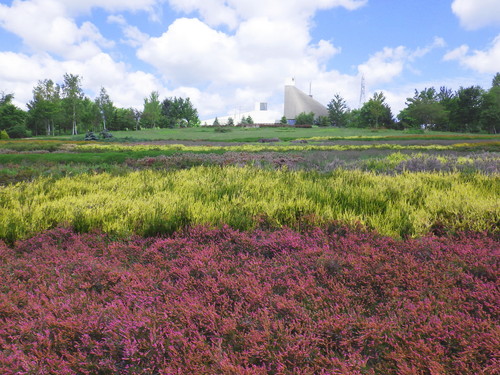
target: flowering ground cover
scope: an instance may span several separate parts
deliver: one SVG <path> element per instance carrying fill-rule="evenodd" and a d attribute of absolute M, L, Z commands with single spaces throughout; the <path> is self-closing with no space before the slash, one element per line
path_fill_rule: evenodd
<path fill-rule="evenodd" d="M 353 152 L 346 156 L 345 152 L 318 151 L 307 153 L 286 153 L 264 152 L 258 153 L 228 152 L 221 154 L 180 153 L 135 159 L 127 159 L 126 166 L 136 169 L 150 168 L 171 170 L 188 168 L 201 165 L 216 165 L 223 166 L 230 165 L 243 166 L 250 165 L 263 168 L 286 168 L 292 170 L 315 170 L 323 172 L 330 172 L 336 169 L 361 170 L 379 173 L 394 174 L 408 172 L 456 172 L 479 173 L 491 175 L 500 174 L 500 154 L 487 152 L 481 153 L 466 153 L 436 154 L 414 153 L 391 152 L 385 155 L 378 152 L 373 156 L 366 159 L 359 159 L 359 152 Z"/>
<path fill-rule="evenodd" d="M 360 170 L 389 174 L 420 171 L 439 172 L 481 173 L 491 175 L 500 174 L 500 152 L 483 152 L 431 151 L 415 153 L 409 150 L 395 152 L 391 150 L 372 149 L 361 152 L 355 150 L 341 151 L 277 152 L 261 152 L 257 153 L 243 152 L 205 153 L 181 152 L 168 153 L 157 151 L 147 152 L 148 156 L 142 157 L 135 152 L 132 158 L 127 154 L 114 152 L 111 157 L 108 153 L 91 154 L 90 159 L 88 154 L 63 154 L 59 153 L 45 154 L 51 156 L 51 160 L 45 160 L 34 154 L 27 154 L 31 160 L 22 159 L 15 162 L 6 160 L 5 155 L 0 155 L 0 185 L 7 185 L 25 181 L 31 181 L 38 177 L 49 176 L 53 178 L 106 172 L 116 175 L 123 175 L 136 169 L 157 169 L 170 170 L 185 169 L 201 165 L 208 166 L 212 165 L 225 166 L 229 165 L 240 166 L 250 165 L 255 167 L 267 169 L 312 170 L 323 172 L 330 172 L 335 169 Z M 9 156 L 27 156 L 13 153 Z"/>
<path fill-rule="evenodd" d="M 478 234 L 398 240 L 368 232 L 331 225 L 306 228 L 299 233 L 290 229 L 239 231 L 226 227 L 217 229 L 194 227 L 167 237 L 115 239 L 102 233 L 75 234 L 72 230 L 56 228 L 10 246 L 0 243 L 0 374 L 497 374 L 499 362 L 499 243 L 493 238 Z"/>
<path fill-rule="evenodd" d="M 406 145 L 374 143 L 392 137 L 407 139 L 401 134 L 350 134 L 353 140 L 368 138 L 368 144 L 331 144 L 334 131 L 306 144 L 154 144 L 92 143 L 58 140 L 0 141 L 0 374 L 432 374 L 498 374 L 500 341 L 499 314 L 500 143 L 491 138 L 482 143 Z M 273 129 L 292 139 L 298 136 L 293 129 Z M 471 136 L 445 135 L 447 139 L 467 142 Z M 235 130 L 233 137 L 245 137 L 245 131 Z M 191 140 L 196 133 L 183 134 Z"/>

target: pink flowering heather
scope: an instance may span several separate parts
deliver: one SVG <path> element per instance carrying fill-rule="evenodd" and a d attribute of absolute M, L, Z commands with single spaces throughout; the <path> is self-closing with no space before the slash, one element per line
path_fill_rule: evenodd
<path fill-rule="evenodd" d="M 498 374 L 500 341 L 499 320 L 499 243 L 494 238 L 472 234 L 460 237 L 428 237 L 400 241 L 370 233 L 339 228 L 311 228 L 300 233 L 289 230 L 240 232 L 226 227 L 219 229 L 195 227 L 166 238 L 135 238 L 117 241 L 101 233 L 76 234 L 66 229 L 55 229 L 9 247 L 0 242 L 0 374 L 11 374 L 492 374 Z"/>

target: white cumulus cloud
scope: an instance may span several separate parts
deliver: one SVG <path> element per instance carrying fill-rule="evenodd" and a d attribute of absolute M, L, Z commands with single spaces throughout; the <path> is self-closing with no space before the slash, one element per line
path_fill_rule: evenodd
<path fill-rule="evenodd" d="M 149 13 L 151 18 L 156 18 L 155 12 L 157 14 L 160 5 L 165 0 L 23 0 L 37 4 L 39 6 L 43 6 L 48 3 L 56 3 L 63 7 L 68 15 L 72 17 L 83 14 L 89 14 L 94 9 L 100 8 L 106 11 L 116 13 L 116 12 L 129 11 L 133 12 L 142 11 Z M 14 0 L 14 3 L 19 1 L 21 0 Z"/>
<path fill-rule="evenodd" d="M 225 77 L 231 78 L 239 73 L 243 74 L 243 63 L 235 61 L 236 46 L 234 40 L 227 35 L 211 28 L 197 19 L 181 18 L 172 23 L 164 34 L 157 38 L 152 38 L 143 45 L 137 52 L 138 57 L 156 67 L 167 80 L 182 85 L 199 84 L 209 80 L 219 80 Z"/>
<path fill-rule="evenodd" d="M 124 35 L 126 39 L 122 39 L 121 42 L 135 48 L 140 46 L 149 40 L 149 35 L 140 31 L 136 26 L 129 25 L 125 19 L 122 15 L 110 15 L 107 19 L 108 23 L 113 23 L 118 24 L 121 28 Z"/>
<path fill-rule="evenodd" d="M 273 20 L 266 17 L 256 17 L 242 23 L 238 29 L 234 38 L 242 55 L 250 57 L 259 56 L 263 58 L 277 57 L 288 58 L 296 57 L 302 53 L 304 48 L 308 43 L 310 38 L 307 30 L 301 25 L 295 25 L 289 22 L 280 20 Z"/>
<path fill-rule="evenodd" d="M 94 24 L 86 21 L 79 26 L 67 13 L 65 2 L 53 0 L 34 0 L 32 1 L 14 1 L 11 6 L 0 5 L 0 26 L 21 38 L 26 45 L 36 52 L 47 52 L 56 54 L 65 58 L 85 59 L 100 52 L 100 47 L 111 47 L 113 43 L 105 39 Z"/>
<path fill-rule="evenodd" d="M 275 20 L 288 20 L 293 23 L 299 20 L 304 20 L 310 18 L 317 10 L 334 8 L 335 7 L 343 7 L 350 10 L 356 9 L 366 4 L 368 0 L 290 0 L 285 2 L 281 0 L 255 0 L 251 1 L 245 0 L 169 0 L 169 3 L 177 10 L 186 13 L 198 12 L 202 20 L 212 27 L 224 25 L 234 29 L 243 21 L 259 17 L 266 17 Z"/>
<path fill-rule="evenodd" d="M 413 59 L 414 58 L 420 58 L 426 55 L 435 49 L 445 47 L 446 43 L 444 39 L 440 37 L 435 37 L 432 44 L 428 45 L 424 47 L 417 48 L 412 54 Z"/>
<path fill-rule="evenodd" d="M 59 61 L 46 54 L 38 54 L 30 56 L 11 52 L 0 52 L 0 86 L 5 92 L 14 93 L 16 104 L 22 107 L 32 99 L 32 90 L 39 80 L 50 79 L 61 84 L 64 73 L 78 74 L 83 78 L 82 85 L 83 89 L 92 97 L 98 93 L 101 86 L 105 87 L 116 105 L 122 107 L 141 106 L 144 98 L 152 91 L 167 92 L 159 80 L 151 74 L 139 71 L 133 72 L 128 71 L 126 64 L 114 61 L 108 54 L 100 53 L 84 61 L 71 60 Z"/>
<path fill-rule="evenodd" d="M 470 51 L 469 46 L 463 45 L 447 53 L 444 57 L 445 61 L 457 60 L 462 65 L 468 68 L 476 71 L 480 73 L 491 73 L 493 74 L 500 71 L 500 35 L 498 35 L 489 46 L 487 49 Z"/>
<path fill-rule="evenodd" d="M 406 47 L 402 46 L 394 48 L 385 47 L 383 50 L 376 53 L 368 59 L 368 61 L 358 66 L 359 72 L 365 76 L 369 84 L 375 84 L 388 82 L 398 76 L 403 72 L 404 66 L 410 55 Z"/>
<path fill-rule="evenodd" d="M 435 37 L 432 43 L 423 47 L 419 47 L 414 50 L 411 50 L 404 46 L 399 46 L 394 48 L 386 47 L 371 56 L 366 62 L 359 65 L 357 70 L 366 77 L 367 84 L 372 85 L 389 82 L 402 74 L 405 69 L 414 70 L 412 65 L 416 60 L 425 56 L 435 49 L 444 47 L 446 43 L 442 37 Z"/>
<path fill-rule="evenodd" d="M 476 29 L 490 25 L 500 25 L 500 1 L 496 0 L 454 0 L 452 4 L 452 11 L 460 20 L 461 24 L 468 29 Z"/>

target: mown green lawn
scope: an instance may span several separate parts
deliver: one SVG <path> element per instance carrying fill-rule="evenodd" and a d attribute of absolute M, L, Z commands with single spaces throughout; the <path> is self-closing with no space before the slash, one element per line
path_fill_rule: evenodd
<path fill-rule="evenodd" d="M 257 141 L 262 138 L 278 138 L 283 141 L 287 141 L 300 138 L 319 137 L 338 136 L 342 137 L 376 135 L 401 135 L 402 131 L 382 130 L 375 132 L 363 129 L 331 128 L 237 128 L 228 128 L 226 132 L 217 132 L 213 127 L 201 127 L 199 128 L 171 129 L 147 129 L 136 132 L 113 132 L 116 138 L 121 138 L 128 137 L 149 140 L 192 140 L 246 142 Z"/>
<path fill-rule="evenodd" d="M 463 139 L 478 138 L 495 138 L 495 136 L 489 135 L 479 135 L 444 132 L 434 132 L 430 131 L 423 134 L 412 134 L 404 131 L 381 129 L 335 128 L 331 127 L 297 128 L 286 127 L 274 128 L 242 128 L 236 127 L 227 129 L 227 132 L 221 132 L 217 131 L 212 127 L 201 127 L 197 128 L 169 129 L 145 129 L 138 131 L 116 131 L 112 133 L 116 139 L 124 140 L 137 141 L 170 140 L 226 142 L 255 142 L 263 138 L 278 138 L 283 141 L 289 141 L 302 138 L 323 137 L 365 137 L 369 138 L 376 137 L 412 137 L 419 138 L 423 136 L 427 138 L 438 137 L 446 137 Z M 64 139 L 83 140 L 85 134 L 81 134 L 77 136 L 65 136 L 55 137 L 55 139 Z M 39 139 L 48 139 L 48 137 L 39 137 Z"/>

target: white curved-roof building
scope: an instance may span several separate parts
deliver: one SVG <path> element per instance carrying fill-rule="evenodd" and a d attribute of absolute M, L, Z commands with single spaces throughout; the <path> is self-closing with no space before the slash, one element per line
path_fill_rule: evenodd
<path fill-rule="evenodd" d="M 220 125 L 225 125 L 229 122 L 229 117 L 233 119 L 235 125 L 240 124 L 243 118 L 250 116 L 255 124 L 273 124 L 280 121 L 280 120 L 283 115 L 281 112 L 270 110 L 268 108 L 268 104 L 265 102 L 260 102 L 255 104 L 254 110 L 248 111 L 234 110 L 232 114 L 229 114 L 225 116 L 217 117 Z M 203 120 L 201 125 L 213 125 L 215 118 L 210 118 L 212 119 Z"/>
<path fill-rule="evenodd" d="M 293 124 L 298 114 L 314 112 L 315 117 L 324 116 L 328 116 L 328 111 L 326 107 L 311 96 L 307 94 L 295 87 L 294 79 L 285 85 L 284 92 L 284 112 L 282 113 L 277 111 L 269 110 L 267 103 L 263 102 L 257 103 L 253 111 L 246 111 L 234 110 L 232 113 L 225 116 L 217 117 L 220 124 L 226 125 L 231 117 L 235 125 L 239 124 L 243 118 L 251 117 L 254 123 L 259 124 L 279 123 L 282 117 L 285 116 L 289 123 Z M 202 120 L 202 125 L 213 125 L 215 118 Z"/>
<path fill-rule="evenodd" d="M 315 100 L 312 96 L 308 95 L 302 91 L 295 87 L 295 85 L 285 85 L 284 110 L 284 116 L 289 120 L 294 120 L 298 114 L 303 113 L 308 113 L 313 112 L 315 115 L 315 117 L 324 116 L 328 116 L 328 112 L 327 107 Z"/>

